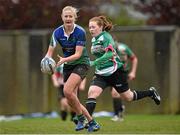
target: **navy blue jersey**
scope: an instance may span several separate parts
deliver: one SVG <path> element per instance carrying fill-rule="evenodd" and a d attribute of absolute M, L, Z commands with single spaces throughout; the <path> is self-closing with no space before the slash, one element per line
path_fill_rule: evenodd
<path fill-rule="evenodd" d="M 83 49 L 82 57 L 81 55 L 80 59 L 71 62 L 65 63 L 68 64 L 72 65 L 79 64 L 89 64 L 89 59 L 86 48 L 85 49 L 86 39 L 86 33 L 84 29 L 80 26 L 76 24 L 75 23 L 73 31 L 71 32 L 70 36 L 66 35 L 63 25 L 62 25 L 56 29 L 54 31 L 52 35 L 50 45 L 55 47 L 55 46 L 59 44 L 62 48 L 63 53 L 64 57 L 68 57 L 74 54 L 76 49 L 76 46 L 81 46 L 85 47 Z"/>

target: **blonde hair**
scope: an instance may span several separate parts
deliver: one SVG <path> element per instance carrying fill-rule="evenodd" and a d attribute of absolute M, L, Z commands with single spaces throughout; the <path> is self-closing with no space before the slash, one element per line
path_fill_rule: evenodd
<path fill-rule="evenodd" d="M 64 12 L 68 10 L 72 11 L 74 14 L 75 19 L 77 19 L 78 15 L 77 17 L 78 10 L 74 7 L 72 6 L 67 6 L 63 8 L 62 11 L 62 15 L 63 13 Z"/>
<path fill-rule="evenodd" d="M 96 16 L 98 17 L 94 17 L 89 20 L 91 21 L 95 21 L 96 22 L 98 26 L 103 26 L 103 31 L 110 31 L 113 27 L 112 22 L 108 20 L 107 19 L 105 16 Z"/>

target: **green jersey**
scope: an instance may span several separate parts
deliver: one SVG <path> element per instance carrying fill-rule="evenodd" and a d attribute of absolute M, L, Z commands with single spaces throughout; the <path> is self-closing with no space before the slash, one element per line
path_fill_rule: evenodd
<path fill-rule="evenodd" d="M 115 43 L 112 37 L 108 32 L 105 31 L 96 37 L 93 37 L 91 43 L 92 41 L 91 52 L 97 59 L 103 56 L 106 52 L 111 51 L 113 52 L 113 54 L 112 58 L 102 61 L 95 66 L 95 73 L 104 76 L 108 76 L 112 74 L 119 68 L 124 64 L 121 61 L 120 63 L 120 59 L 117 53 L 116 52 L 115 47 Z"/>
<path fill-rule="evenodd" d="M 125 71 L 128 71 L 130 68 L 129 63 L 129 59 L 130 59 L 134 57 L 134 54 L 130 48 L 125 44 L 116 42 L 116 48 L 117 46 L 116 50 L 119 56 L 121 61 L 122 61 L 124 65 L 123 66 Z"/>

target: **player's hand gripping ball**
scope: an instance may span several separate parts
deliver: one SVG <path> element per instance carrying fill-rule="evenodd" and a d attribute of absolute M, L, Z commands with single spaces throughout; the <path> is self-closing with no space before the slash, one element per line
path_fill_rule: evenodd
<path fill-rule="evenodd" d="M 53 74 L 55 70 L 56 66 L 56 62 L 54 61 L 55 60 L 50 57 L 44 57 L 41 61 L 41 71 L 46 74 Z"/>

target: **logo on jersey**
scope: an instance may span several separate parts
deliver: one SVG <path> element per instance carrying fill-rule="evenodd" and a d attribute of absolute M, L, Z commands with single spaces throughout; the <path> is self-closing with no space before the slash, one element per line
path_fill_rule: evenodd
<path fill-rule="evenodd" d="M 92 54 L 105 52 L 105 48 L 101 45 L 96 45 L 91 47 L 91 52 Z"/>

